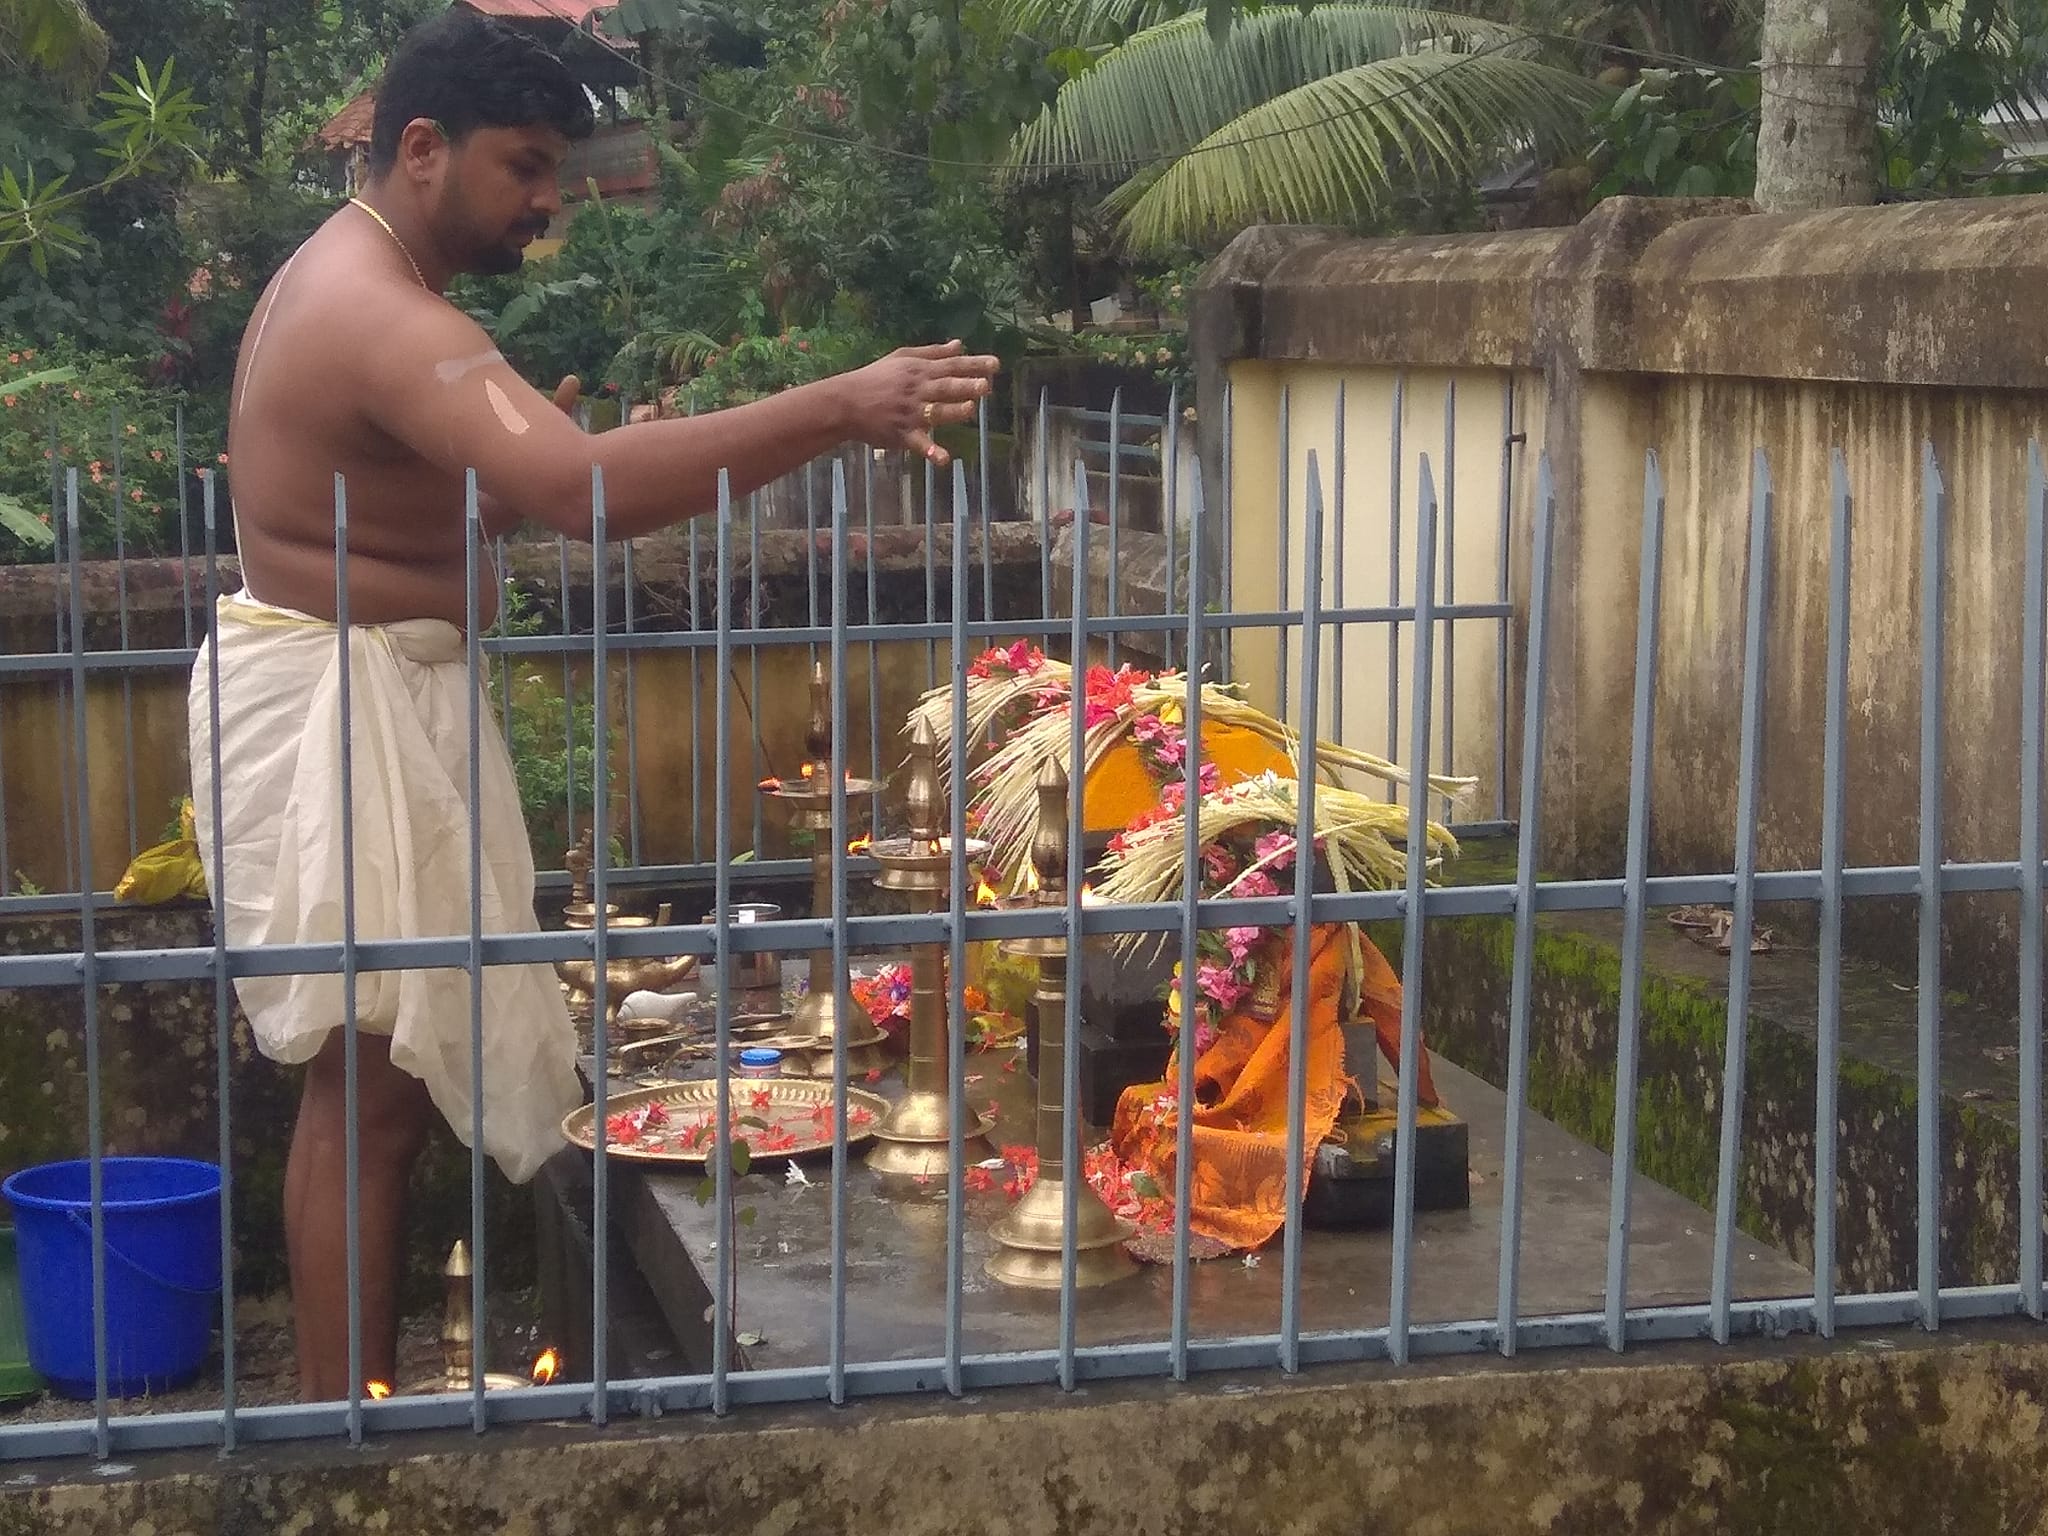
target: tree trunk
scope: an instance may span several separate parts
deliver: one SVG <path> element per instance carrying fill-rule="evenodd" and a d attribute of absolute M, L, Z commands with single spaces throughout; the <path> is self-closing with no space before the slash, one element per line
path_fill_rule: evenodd
<path fill-rule="evenodd" d="M 1766 0 L 1763 24 L 1762 87 L 1756 202 L 1769 212 L 1870 204 L 1877 191 L 1876 78 L 1881 28 L 1877 0 Z"/>
<path fill-rule="evenodd" d="M 252 22 L 250 53 L 251 74 L 243 108 L 244 135 L 248 162 L 253 167 L 262 165 L 265 146 L 265 122 L 267 102 L 267 81 L 271 47 L 270 29 L 262 19 L 256 17 Z"/>

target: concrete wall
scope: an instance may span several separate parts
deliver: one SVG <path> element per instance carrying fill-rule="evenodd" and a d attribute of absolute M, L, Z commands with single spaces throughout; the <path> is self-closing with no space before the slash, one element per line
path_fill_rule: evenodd
<path fill-rule="evenodd" d="M 1645 453 L 1658 452 L 1668 490 L 1652 793 L 1654 862 L 1661 871 L 1727 869 L 1733 849 L 1751 452 L 1768 454 L 1776 488 L 1760 850 L 1766 867 L 1811 867 L 1818 861 L 1831 450 L 1843 452 L 1856 498 L 1850 638 L 1849 857 L 1853 864 L 1913 863 L 1918 832 L 1920 453 L 1930 443 L 1945 467 L 1952 511 L 1945 588 L 1945 852 L 1951 860 L 2012 858 L 2017 852 L 2022 574 L 2027 443 L 2048 430 L 2048 313 L 2038 300 L 2048 259 L 2048 199 L 2023 198 L 1768 217 L 1731 203 L 1610 201 L 1575 230 L 1392 241 L 1358 240 L 1313 230 L 1253 230 L 1210 269 L 1197 296 L 1196 339 L 1207 399 L 1235 384 L 1229 431 L 1214 408 L 1202 417 L 1205 475 L 1217 507 L 1229 460 L 1238 607 L 1274 594 L 1279 391 L 1290 393 L 1290 601 L 1298 601 L 1305 451 L 1328 460 L 1335 384 L 1347 386 L 1346 576 L 1382 601 L 1389 588 L 1390 384 L 1405 381 L 1402 591 L 1413 593 L 1413 486 L 1422 452 L 1443 479 L 1442 397 L 1458 387 L 1454 566 L 1461 601 L 1495 595 L 1499 507 L 1508 507 L 1512 624 L 1507 715 L 1510 807 L 1519 750 L 1535 464 L 1547 452 L 1560 496 L 1544 776 L 1546 861 L 1557 873 L 1617 874 L 1625 835 Z M 1485 780 L 1495 772 L 1500 687 L 1489 626 L 1471 623 L 1458 638 L 1452 761 Z M 2012 985 L 2014 902 L 1951 898 L 1944 927 L 1953 983 L 1997 992 Z M 1348 637 L 1346 738 L 1386 751 L 1387 676 L 1377 635 Z M 1911 913 L 1895 903 L 1853 903 L 1852 926 L 1870 948 L 1910 943 Z M 1274 638 L 1240 640 L 1239 673 L 1273 696 Z M 1511 453 L 1502 497 L 1501 405 L 1512 389 L 1527 449 Z"/>
<path fill-rule="evenodd" d="M 186 668 L 162 667 L 95 675 L 87 688 L 87 767 L 95 889 L 111 889 L 136 847 L 157 842 L 189 789 Z M 642 863 L 708 861 L 714 846 L 717 672 L 711 652 L 646 652 L 631 661 L 636 698 L 631 774 L 638 786 Z M 0 810 L 4 810 L 5 883 L 64 892 L 76 884 L 72 723 L 67 683 L 11 678 L 0 683 Z M 758 679 L 737 644 L 730 750 L 722 760 L 730 785 L 734 848 L 754 846 L 756 731 L 768 773 L 794 773 L 801 760 L 810 710 L 808 645 L 763 646 Z M 863 774 L 871 763 L 870 673 L 877 678 L 884 773 L 901 764 L 901 724 L 934 673 L 943 681 L 950 665 L 949 646 L 916 641 L 850 645 L 848 652 L 848 765 Z M 866 622 L 866 566 L 875 564 L 879 622 L 923 621 L 926 603 L 924 528 L 920 525 L 858 535 L 848 579 L 851 622 Z M 809 622 L 809 543 L 801 531 L 763 534 L 759 613 L 748 617 L 753 596 L 744 543 L 735 552 L 734 623 L 775 629 Z M 643 541 L 636 557 L 638 627 L 645 632 L 689 628 L 688 553 L 676 540 Z M 182 645 L 184 594 L 175 561 L 130 562 L 130 641 L 136 649 Z M 0 572 L 0 647 L 14 655 L 49 649 L 54 576 L 43 568 Z M 1037 528 L 1001 523 L 993 533 L 996 614 L 1037 614 L 1041 594 Z M 87 567 L 88 649 L 119 648 L 113 567 Z M 517 691 L 559 720 L 562 669 L 556 657 L 520 658 Z M 513 574 L 550 610 L 558 606 L 556 556 L 552 545 L 514 551 Z M 588 549 L 578 549 L 569 571 L 573 627 L 588 634 L 591 575 Z M 933 544 L 939 619 L 952 614 L 950 532 L 942 525 Z M 613 751 L 625 756 L 625 655 L 611 660 Z M 762 815 L 763 844 L 770 856 L 788 849 L 788 817 L 772 805 Z M 698 614 L 708 629 L 716 612 L 707 549 L 700 551 Z M 615 774 L 614 827 L 626 837 L 626 774 Z M 971 612 L 980 617 L 980 535 L 972 548 Z M 570 668 L 579 697 L 589 698 L 589 664 L 580 658 Z M 612 566 L 612 615 L 624 611 L 620 565 Z M 830 617 L 829 566 L 820 564 L 820 614 Z M 233 591 L 240 579 L 227 561 L 221 585 Z M 128 808 L 132 784 L 135 812 L 132 840 Z M 691 709 L 693 668 L 699 708 Z"/>
<path fill-rule="evenodd" d="M 929 1399 L 637 1419 L 622 1403 L 608 1431 L 572 1426 L 369 1437 L 365 1445 L 247 1446 L 232 1453 L 123 1453 L 118 1462 L 31 1465 L 0 1488 L 0 1527 L 15 1536 L 187 1536 L 285 1532 L 322 1536 L 643 1531 L 659 1536 L 847 1536 L 874 1531 L 930 1536 L 982 1530 L 1007 1536 L 1344 1536 L 1369 1529 L 1429 1536 L 1525 1536 L 1857 1533 L 1861 1536 L 2024 1536 L 2044 1529 L 2048 1361 L 2030 1324 L 1893 1335 L 1831 1353 L 1805 1339 L 1702 1352 L 1672 1345 L 1616 1357 L 1603 1351 L 1317 1368 L 1295 1379 L 1268 1372 L 1171 1382 L 1092 1382 L 1076 1393 L 1020 1389 Z"/>

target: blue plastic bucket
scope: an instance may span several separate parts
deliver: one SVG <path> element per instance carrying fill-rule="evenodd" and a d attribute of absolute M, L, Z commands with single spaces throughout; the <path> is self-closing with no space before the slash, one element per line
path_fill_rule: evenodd
<path fill-rule="evenodd" d="M 219 1228 L 221 1176 L 217 1165 L 193 1160 L 148 1157 L 102 1158 L 108 1391 L 114 1396 L 131 1396 L 177 1389 L 196 1378 L 209 1354 L 221 1287 Z M 82 1159 L 24 1168 L 0 1184 L 0 1192 L 14 1211 L 20 1283 L 29 1361 L 58 1394 L 79 1399 L 94 1396 L 90 1164 Z"/>

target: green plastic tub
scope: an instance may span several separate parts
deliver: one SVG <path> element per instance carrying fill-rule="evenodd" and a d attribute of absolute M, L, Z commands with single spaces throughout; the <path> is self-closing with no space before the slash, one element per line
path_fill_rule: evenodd
<path fill-rule="evenodd" d="M 18 1277 L 14 1228 L 10 1225 L 0 1225 L 0 1403 L 11 1403 L 37 1395 L 44 1389 L 44 1384 L 29 1363 Z"/>

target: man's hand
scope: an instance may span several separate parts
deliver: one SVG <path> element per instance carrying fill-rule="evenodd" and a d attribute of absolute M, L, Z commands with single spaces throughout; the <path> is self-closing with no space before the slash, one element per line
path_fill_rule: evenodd
<path fill-rule="evenodd" d="M 994 357 L 966 355 L 960 341 L 901 349 L 845 377 L 855 437 L 876 446 L 899 447 L 917 453 L 943 468 L 950 457 L 931 437 L 936 426 L 973 421 L 979 402 L 989 394 L 1000 362 Z"/>
<path fill-rule="evenodd" d="M 580 379 L 573 374 L 563 377 L 553 395 L 553 402 L 559 410 L 573 418 L 575 414 L 575 409 L 580 399 Z"/>

